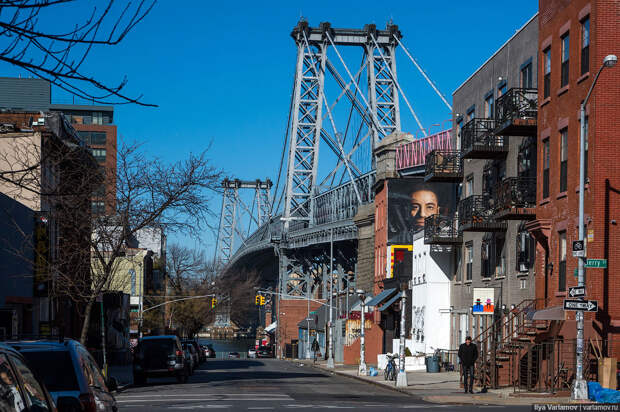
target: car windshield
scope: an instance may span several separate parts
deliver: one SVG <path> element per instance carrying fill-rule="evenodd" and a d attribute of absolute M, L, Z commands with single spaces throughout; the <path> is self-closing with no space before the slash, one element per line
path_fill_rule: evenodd
<path fill-rule="evenodd" d="M 52 392 L 61 391 L 74 391 L 79 390 L 79 388 L 72 361 L 68 351 L 25 351 L 21 354 L 27 359 L 28 363 L 35 372 L 44 382 L 48 390 Z"/>

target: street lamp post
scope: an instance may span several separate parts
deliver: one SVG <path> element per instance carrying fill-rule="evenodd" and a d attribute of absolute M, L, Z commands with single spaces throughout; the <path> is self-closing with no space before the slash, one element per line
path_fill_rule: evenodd
<path fill-rule="evenodd" d="M 583 242 L 585 237 L 584 217 L 585 165 L 585 111 L 588 100 L 602 71 L 606 67 L 612 67 L 616 65 L 617 61 L 617 56 L 613 55 L 609 55 L 604 58 L 603 63 L 596 75 L 585 98 L 580 107 L 580 161 L 579 184 L 579 208 L 578 227 L 579 240 Z M 584 400 L 588 399 L 588 391 L 587 384 L 583 377 L 583 358 L 584 336 L 583 332 L 584 326 L 584 315 L 583 311 L 576 311 L 576 326 L 577 330 L 576 347 L 576 376 L 572 391 L 572 398 L 576 400 Z M 584 276 L 584 262 L 585 256 L 578 259 L 578 286 L 585 287 Z"/>
<path fill-rule="evenodd" d="M 407 377 L 405 369 L 405 339 L 406 317 L 406 291 L 404 288 L 401 293 L 401 309 L 400 330 L 399 365 L 399 371 L 397 376 L 396 387 L 408 387 Z"/>
<path fill-rule="evenodd" d="M 328 327 L 329 337 L 328 355 L 327 368 L 333 369 L 335 367 L 334 362 L 333 351 L 334 347 L 333 334 L 333 228 L 330 231 L 330 272 L 329 283 L 330 287 L 329 294 L 330 299 L 329 306 L 329 323 Z"/>
<path fill-rule="evenodd" d="M 358 370 L 358 376 L 367 376 L 367 367 L 365 361 L 365 298 L 366 300 L 365 290 L 359 289 L 356 291 L 359 296 L 361 301 L 360 334 L 360 362 Z"/>

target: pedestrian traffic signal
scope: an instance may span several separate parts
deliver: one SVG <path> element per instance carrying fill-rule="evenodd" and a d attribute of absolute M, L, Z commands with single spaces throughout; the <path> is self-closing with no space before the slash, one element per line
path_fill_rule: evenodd
<path fill-rule="evenodd" d="M 265 305 L 265 298 L 264 296 L 260 296 L 260 304 L 261 306 Z"/>
<path fill-rule="evenodd" d="M 255 303 L 256 305 L 260 305 L 260 301 L 262 300 L 260 300 L 261 296 L 260 295 L 256 295 L 255 299 Z"/>
<path fill-rule="evenodd" d="M 212 308 L 216 308 L 215 307 L 217 303 L 217 299 L 216 298 L 212 298 L 211 305 L 212 303 Z"/>

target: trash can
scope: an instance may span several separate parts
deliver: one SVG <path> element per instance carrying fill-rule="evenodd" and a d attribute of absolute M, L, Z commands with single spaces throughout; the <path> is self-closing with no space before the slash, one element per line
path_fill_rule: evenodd
<path fill-rule="evenodd" d="M 439 358 L 436 356 L 429 356 L 427 357 L 426 358 L 426 369 L 428 373 L 438 373 L 440 368 L 439 367 Z"/>

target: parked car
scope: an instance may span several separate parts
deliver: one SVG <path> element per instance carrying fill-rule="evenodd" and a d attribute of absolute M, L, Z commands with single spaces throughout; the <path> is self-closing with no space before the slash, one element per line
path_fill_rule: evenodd
<path fill-rule="evenodd" d="M 229 353 L 228 357 L 232 359 L 236 359 L 240 358 L 240 354 L 237 352 L 229 352 Z"/>
<path fill-rule="evenodd" d="M 134 351 L 134 360 L 133 364 L 134 380 L 135 384 L 144 384 L 149 377 L 163 377 L 161 376 L 175 377 L 179 383 L 186 383 L 189 375 L 189 363 L 185 361 L 185 355 L 180 341 L 178 337 L 173 335 L 162 335 L 145 337 L 140 340 Z"/>
<path fill-rule="evenodd" d="M 117 389 L 117 383 L 115 379 L 110 379 L 106 382 L 102 375 L 99 367 L 94 359 L 84 346 L 75 340 L 65 339 L 61 341 L 47 340 L 25 341 L 13 341 L 7 343 L 21 353 L 31 366 L 33 370 L 41 379 L 50 392 L 53 399 L 60 411 L 83 411 L 87 412 L 104 411 L 111 411 L 116 412 L 118 408 L 114 397 L 110 392 Z"/>
<path fill-rule="evenodd" d="M 184 350 L 185 360 L 187 364 L 188 362 L 189 375 L 193 375 L 194 370 L 197 365 L 195 362 L 194 356 L 191 351 L 192 347 L 191 345 L 187 344 L 182 344 L 183 352 Z"/>
<path fill-rule="evenodd" d="M 212 345 L 211 344 L 207 344 L 206 347 L 208 352 L 207 353 L 207 357 L 210 358 L 216 358 L 216 353 Z"/>
<path fill-rule="evenodd" d="M 35 372 L 29 368 L 28 363 L 20 353 L 10 346 L 0 344 L 0 411 L 57 411 L 53 398 L 46 388 L 45 384 Z M 68 409 L 60 409 L 60 412 L 68 411 Z"/>
<path fill-rule="evenodd" d="M 204 351 L 201 350 L 199 345 L 197 341 L 193 340 L 185 340 L 181 343 L 186 343 L 191 345 L 193 347 L 195 356 L 196 357 L 195 362 L 196 360 L 196 367 L 204 361 L 206 361 L 206 356 L 204 356 Z"/>
<path fill-rule="evenodd" d="M 256 358 L 257 356 L 257 352 L 255 347 L 250 347 L 248 350 L 248 358 Z"/>
<path fill-rule="evenodd" d="M 260 346 L 257 351 L 257 357 L 260 358 L 269 358 L 273 357 L 272 351 L 270 347 L 264 346 Z"/>

